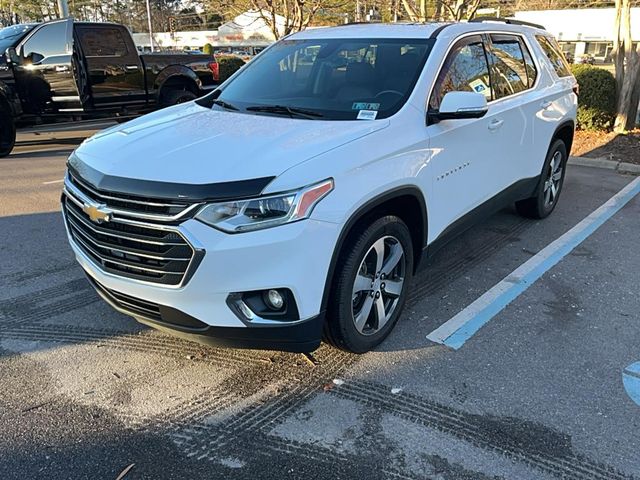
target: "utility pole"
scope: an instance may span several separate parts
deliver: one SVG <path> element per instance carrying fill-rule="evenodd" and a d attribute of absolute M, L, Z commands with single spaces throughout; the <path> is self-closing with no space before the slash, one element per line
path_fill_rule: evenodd
<path fill-rule="evenodd" d="M 148 20 L 149 35 L 150 41 L 150 47 L 152 53 L 154 51 L 153 38 L 152 26 L 151 15 L 150 0 L 146 0 L 146 5 Z"/>
<path fill-rule="evenodd" d="M 67 0 L 57 0 L 58 7 L 60 18 L 65 18 L 69 17 L 69 10 Z"/>

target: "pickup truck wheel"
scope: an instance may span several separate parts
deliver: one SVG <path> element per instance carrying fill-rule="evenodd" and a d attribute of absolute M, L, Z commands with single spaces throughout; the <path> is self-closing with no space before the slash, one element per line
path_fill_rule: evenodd
<path fill-rule="evenodd" d="M 400 315 L 405 303 L 413 270 L 413 247 L 409 229 L 401 219 L 395 216 L 385 216 L 356 232 L 341 254 L 333 284 L 324 335 L 326 341 L 339 348 L 355 353 L 363 353 L 369 351 L 383 341 L 392 330 Z"/>
<path fill-rule="evenodd" d="M 530 218 L 538 219 L 542 219 L 550 215 L 557 205 L 564 181 L 567 161 L 568 160 L 567 149 L 563 140 L 556 140 L 550 145 L 538 185 L 533 197 L 520 201 L 516 202 L 516 209 L 520 215 Z"/>
<path fill-rule="evenodd" d="M 5 105 L 0 105 L 0 157 L 5 157 L 11 153 L 15 144 L 16 134 L 16 129 L 11 112 Z"/>
<path fill-rule="evenodd" d="M 197 98 L 195 94 L 189 90 L 182 90 L 172 89 L 162 94 L 162 105 L 165 107 L 182 103 L 188 102 Z"/>

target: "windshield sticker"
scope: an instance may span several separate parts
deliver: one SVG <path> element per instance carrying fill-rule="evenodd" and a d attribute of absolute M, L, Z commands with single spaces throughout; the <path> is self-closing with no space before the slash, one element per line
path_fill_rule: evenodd
<path fill-rule="evenodd" d="M 357 115 L 357 119 L 362 120 L 375 120 L 377 116 L 378 111 L 366 110 L 360 110 Z"/>
<path fill-rule="evenodd" d="M 371 110 L 375 111 L 379 110 L 380 105 L 381 104 L 377 103 L 356 102 L 352 104 L 352 110 Z"/>

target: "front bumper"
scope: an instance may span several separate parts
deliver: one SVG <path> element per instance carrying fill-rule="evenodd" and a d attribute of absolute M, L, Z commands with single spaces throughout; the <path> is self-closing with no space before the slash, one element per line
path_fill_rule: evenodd
<path fill-rule="evenodd" d="M 308 219 L 303 221 L 264 230 L 232 235 L 221 232 L 194 220 L 185 221 L 179 228 L 186 238 L 204 249 L 206 253 L 188 282 L 178 288 L 174 288 L 142 282 L 105 272 L 82 252 L 70 236 L 70 242 L 78 260 L 98 292 L 104 299 L 118 310 L 152 327 L 206 344 L 233 347 L 274 349 L 298 352 L 312 351 L 320 345 L 324 313 L 320 309 L 331 258 L 339 233 L 339 224 Z M 289 288 L 295 299 L 299 317 L 297 321 L 273 321 L 266 324 L 254 324 L 240 319 L 227 303 L 229 294 L 271 288 Z M 124 306 L 110 292 L 124 296 Z M 140 302 L 141 308 L 130 308 L 131 303 Z"/>

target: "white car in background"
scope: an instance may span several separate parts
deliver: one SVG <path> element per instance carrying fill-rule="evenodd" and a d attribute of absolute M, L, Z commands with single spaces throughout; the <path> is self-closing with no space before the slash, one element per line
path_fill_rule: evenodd
<path fill-rule="evenodd" d="M 378 345 L 391 331 L 401 314 L 416 266 L 448 240 L 495 211 L 514 202 L 521 215 L 544 219 L 557 206 L 574 133 L 578 88 L 554 39 L 545 30 L 513 21 L 440 24 L 366 24 L 307 30 L 276 42 L 209 95 L 198 100 L 159 111 L 99 133 L 82 144 L 69 158 L 63 198 L 63 212 L 72 248 L 95 288 L 112 306 L 146 324 L 205 343 L 306 352 L 317 348 L 322 338 L 343 349 L 362 353 Z"/>

